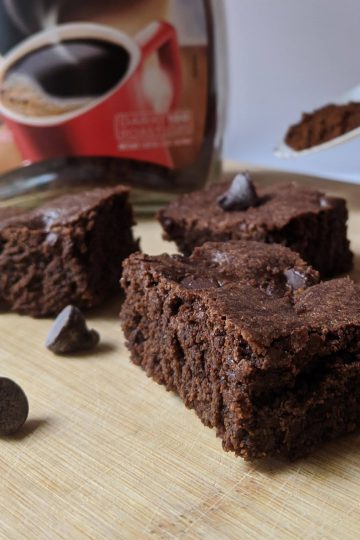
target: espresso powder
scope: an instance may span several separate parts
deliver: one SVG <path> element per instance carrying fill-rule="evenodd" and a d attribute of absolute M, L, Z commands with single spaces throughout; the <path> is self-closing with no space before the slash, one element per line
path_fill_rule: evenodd
<path fill-rule="evenodd" d="M 310 113 L 304 113 L 300 122 L 291 126 L 288 130 L 285 139 L 286 144 L 295 150 L 300 151 L 310 148 L 334 139 L 360 126 L 360 103 L 356 102 L 351 102 L 344 105 L 329 104 Z"/>

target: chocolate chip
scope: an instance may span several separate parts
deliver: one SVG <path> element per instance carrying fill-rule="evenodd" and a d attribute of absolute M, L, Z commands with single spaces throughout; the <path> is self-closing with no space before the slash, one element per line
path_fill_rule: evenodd
<path fill-rule="evenodd" d="M 0 380 L 0 435 L 8 435 L 16 433 L 23 425 L 27 418 L 29 410 L 28 401 L 24 391 L 13 381 L 7 378 L 1 377 Z"/>
<path fill-rule="evenodd" d="M 210 288 L 219 287 L 219 285 L 217 281 L 213 278 L 202 277 L 186 276 L 181 282 L 182 285 L 189 289 L 197 290 Z"/>
<path fill-rule="evenodd" d="M 69 305 L 61 311 L 54 322 L 45 343 L 46 347 L 56 354 L 65 354 L 88 350 L 93 348 L 99 343 L 99 334 L 94 330 L 88 330 L 85 319 L 82 313 L 77 307 Z"/>
<path fill-rule="evenodd" d="M 293 268 L 292 268 L 285 271 L 284 272 L 285 277 L 287 281 L 287 284 L 294 290 L 305 288 L 308 286 L 308 279 L 306 275 L 299 271 Z"/>
<path fill-rule="evenodd" d="M 257 205 L 259 201 L 254 184 L 252 183 L 249 172 L 244 172 L 236 175 L 227 191 L 216 200 L 218 204 L 224 211 L 244 210 Z"/>

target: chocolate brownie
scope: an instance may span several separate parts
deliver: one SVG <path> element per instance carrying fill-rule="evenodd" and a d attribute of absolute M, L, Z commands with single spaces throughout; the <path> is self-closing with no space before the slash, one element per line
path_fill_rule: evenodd
<path fill-rule="evenodd" d="M 173 240 L 184 254 L 189 255 L 195 247 L 208 241 L 253 240 L 269 243 L 279 243 L 287 246 L 296 251 L 326 278 L 350 270 L 352 266 L 352 256 L 347 238 L 347 210 L 345 200 L 326 196 L 324 193 L 292 183 L 287 185 L 275 185 L 271 187 L 257 187 L 257 205 L 243 210 L 224 210 L 220 204 L 224 194 L 229 188 L 229 184 L 218 184 L 207 189 L 181 196 L 158 214 L 158 218 L 164 229 L 166 239 Z"/>
<path fill-rule="evenodd" d="M 360 127 L 360 103 L 354 102 L 350 102 L 342 105 L 336 104 L 328 104 L 310 113 L 304 113 L 299 123 L 290 126 L 285 137 L 286 144 L 297 151 L 301 151 L 327 142 L 359 127 Z"/>
<path fill-rule="evenodd" d="M 135 254 L 125 261 L 122 283 L 127 295 L 121 314 L 122 325 L 133 362 L 143 368 L 149 376 L 179 394 L 187 407 L 194 409 L 204 424 L 215 429 L 225 448 L 247 459 L 254 459 L 270 455 L 280 454 L 293 458 L 307 454 L 323 441 L 353 430 L 360 424 L 360 288 L 346 278 L 319 283 L 319 274 L 286 247 L 247 241 L 225 243 L 208 243 L 196 249 L 190 258 L 174 255 L 151 256 Z"/>
<path fill-rule="evenodd" d="M 82 308 L 88 308 L 98 305 L 118 290 L 122 260 L 138 249 L 138 244 L 133 238 L 131 227 L 133 223 L 132 211 L 128 201 L 129 190 L 124 187 L 108 189 L 96 189 L 81 193 L 63 196 L 52 201 L 35 210 L 27 211 L 0 209 L 0 302 L 13 311 L 37 317 L 54 315 L 70 303 Z"/>

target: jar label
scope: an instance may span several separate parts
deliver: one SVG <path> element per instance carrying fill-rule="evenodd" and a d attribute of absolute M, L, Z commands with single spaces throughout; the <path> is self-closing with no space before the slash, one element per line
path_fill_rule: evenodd
<path fill-rule="evenodd" d="M 94 156 L 128 158 L 159 164 L 172 169 L 184 168 L 194 162 L 203 143 L 208 103 L 209 66 L 208 49 L 210 41 L 205 0 L 109 0 L 103 3 L 96 0 L 47 1 L 35 0 L 31 2 L 0 2 L 0 21 L 1 25 L 0 50 L 3 58 L 0 76 L 0 111 L 4 124 L 0 130 L 10 130 L 22 159 L 29 163 L 64 156 Z"/>

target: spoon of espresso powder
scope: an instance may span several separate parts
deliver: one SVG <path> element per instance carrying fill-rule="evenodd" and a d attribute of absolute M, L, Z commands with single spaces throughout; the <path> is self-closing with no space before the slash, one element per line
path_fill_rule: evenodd
<path fill-rule="evenodd" d="M 282 158 L 288 158 L 310 153 L 329 148 L 345 142 L 354 137 L 360 136 L 360 86 L 357 86 L 349 92 L 333 102 L 325 105 L 309 113 L 304 113 L 299 122 L 290 126 L 287 131 L 283 143 L 278 146 L 274 152 L 277 157 Z"/>

